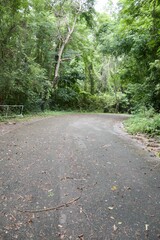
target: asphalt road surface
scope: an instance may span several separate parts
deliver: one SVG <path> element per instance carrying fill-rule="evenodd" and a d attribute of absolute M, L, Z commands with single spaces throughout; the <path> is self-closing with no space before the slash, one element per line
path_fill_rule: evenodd
<path fill-rule="evenodd" d="M 61 239 L 82 240 L 153 240 L 160 239 L 160 162 L 140 147 L 128 136 L 121 131 L 118 127 L 125 117 L 121 115 L 95 114 L 90 115 L 75 114 L 46 118 L 28 123 L 7 133 L 0 137 L 0 163 L 1 171 L 0 182 L 2 202 L 1 203 L 1 215 L 0 222 L 1 228 L 0 235 L 0 239 L 5 240 L 12 240 L 16 239 L 24 240 L 28 239 L 37 240 L 57 240 Z"/>

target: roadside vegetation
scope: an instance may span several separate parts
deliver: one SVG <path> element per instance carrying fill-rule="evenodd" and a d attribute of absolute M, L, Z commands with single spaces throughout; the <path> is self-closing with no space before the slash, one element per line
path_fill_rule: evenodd
<path fill-rule="evenodd" d="M 134 114 L 128 119 L 125 121 L 124 122 L 124 126 L 128 133 L 134 135 L 134 139 L 136 139 L 142 143 L 148 151 L 154 153 L 155 156 L 159 158 L 160 158 L 160 114 L 156 113 L 154 109 L 152 108 L 148 110 L 144 107 Z"/>
<path fill-rule="evenodd" d="M 34 112 L 25 114 L 20 116 L 21 115 L 11 115 L 7 117 L 5 116 L 0 116 L 0 122 L 10 123 L 14 123 L 27 121 L 35 118 L 43 118 L 53 116 L 61 116 L 71 114 L 75 114 L 80 112 L 74 111 L 53 111 L 47 110 L 43 112 L 42 111 L 38 112 Z"/>
<path fill-rule="evenodd" d="M 143 109 L 138 113 L 137 113 L 127 120 L 124 122 L 125 127 L 129 133 L 134 134 L 141 133 L 146 134 L 152 137 L 156 137 L 155 136 L 159 137 L 159 141 L 160 139 L 160 115 L 156 113 L 155 113 L 153 109 L 147 110 Z"/>

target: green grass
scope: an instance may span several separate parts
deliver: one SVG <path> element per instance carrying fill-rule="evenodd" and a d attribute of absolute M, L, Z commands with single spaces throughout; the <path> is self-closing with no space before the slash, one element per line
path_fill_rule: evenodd
<path fill-rule="evenodd" d="M 151 136 L 160 136 L 160 114 L 150 114 L 147 112 L 143 114 L 142 113 L 140 114 L 135 115 L 128 119 L 124 122 L 124 125 L 127 131 L 131 134 L 143 133 L 147 134 Z"/>
<path fill-rule="evenodd" d="M 7 122 L 12 121 L 10 122 L 14 121 L 17 122 L 21 121 L 25 121 L 35 118 L 44 117 L 55 116 L 59 116 L 71 114 L 80 114 L 78 113 L 85 114 L 94 114 L 99 113 L 98 111 L 96 112 L 79 111 L 51 111 L 47 110 L 49 111 L 39 112 L 35 112 L 22 115 L 24 116 L 19 116 L 17 115 L 16 117 L 16 115 L 8 117 L 0 116 L 0 122 Z"/>
<path fill-rule="evenodd" d="M 19 116 L 17 115 L 5 117 L 6 116 L 0 116 L 0 122 L 15 121 L 21 121 L 28 120 L 32 118 L 41 117 L 56 116 L 64 115 L 69 114 L 75 113 L 77 112 L 61 111 L 43 111 L 45 112 L 40 112 L 32 113 L 24 114 L 23 116 Z"/>

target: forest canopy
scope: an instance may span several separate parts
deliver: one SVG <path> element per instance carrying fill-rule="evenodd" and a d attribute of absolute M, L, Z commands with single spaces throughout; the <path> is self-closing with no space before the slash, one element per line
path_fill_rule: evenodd
<path fill-rule="evenodd" d="M 113 5 L 110 0 L 103 12 L 96 12 L 94 6 L 96 1 L 92 0 L 14 0 L 6 1 L 0 0 L 0 105 L 7 104 L 23 104 L 26 111 L 45 110 L 43 109 L 59 110 L 63 109 L 114 112 L 128 112 L 137 111 L 142 108 L 151 109 L 158 112 L 160 111 L 160 0 L 119 0 L 117 9 L 113 11 Z"/>

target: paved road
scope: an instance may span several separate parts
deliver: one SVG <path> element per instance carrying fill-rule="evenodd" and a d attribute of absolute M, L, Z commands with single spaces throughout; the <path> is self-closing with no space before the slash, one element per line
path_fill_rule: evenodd
<path fill-rule="evenodd" d="M 54 240 L 62 239 L 81 240 L 141 240 L 148 239 L 153 240 L 160 239 L 160 166 L 157 159 L 149 156 L 147 152 L 136 146 L 135 144 L 129 137 L 118 130 L 117 126 L 125 117 L 121 115 L 109 115 L 105 114 L 89 115 L 78 115 L 69 115 L 46 118 L 40 121 L 32 122 L 3 135 L 0 140 L 1 156 L 0 162 L 1 168 L 1 176 L 0 181 L 2 193 L 2 215 L 0 219 L 1 224 L 0 239 L 13 240 L 13 239 Z"/>

